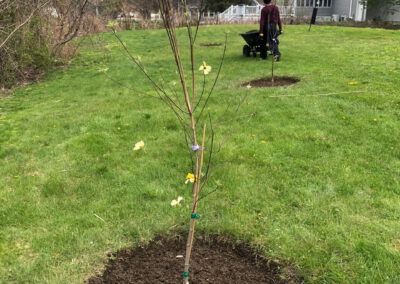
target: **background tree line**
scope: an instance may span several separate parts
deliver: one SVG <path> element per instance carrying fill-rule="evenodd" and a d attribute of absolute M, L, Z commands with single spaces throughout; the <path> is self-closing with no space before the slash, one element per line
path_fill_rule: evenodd
<path fill-rule="evenodd" d="M 391 9 L 391 7 L 398 5 L 400 5 L 400 0 L 360 0 L 361 3 L 365 6 L 372 8 L 376 8 Z"/>
<path fill-rule="evenodd" d="M 151 19 L 151 13 L 158 11 L 157 0 L 28 0 L 0 0 L 0 88 L 10 88 L 18 82 L 31 80 L 58 62 L 67 61 L 75 55 L 76 48 L 69 44 L 74 38 L 80 35 L 103 31 L 106 23 L 110 20 L 115 20 L 118 15 L 126 14 L 132 11 L 139 13 L 142 19 L 147 20 Z M 189 5 L 195 5 L 205 10 L 216 12 L 222 12 L 231 5 L 242 4 L 251 4 L 252 0 L 187 0 Z M 369 8 L 377 8 L 381 7 L 383 11 L 395 5 L 400 5 L 400 0 L 358 0 Z M 171 0 L 176 8 L 182 0 Z"/>
<path fill-rule="evenodd" d="M 84 26 L 87 21 L 87 14 L 90 0 L 32 0 L 28 1 L 24 0 L 1 0 L 0 6 L 0 87 L 11 87 L 17 82 L 31 80 L 57 62 L 56 60 L 63 57 L 73 56 L 74 50 L 68 45 L 79 33 L 82 28 L 90 30 L 89 26 Z"/>
<path fill-rule="evenodd" d="M 121 13 L 134 11 L 140 14 L 142 19 L 150 20 L 152 11 L 158 11 L 157 0 L 28 0 L 0 0 L 0 88 L 10 88 L 18 82 L 31 80 L 58 62 L 66 61 L 74 56 L 76 48 L 69 44 L 73 39 L 79 35 L 102 31 L 107 21 L 117 18 Z M 222 11 L 232 4 L 249 3 L 249 0 L 187 0 L 190 5 L 202 5 L 203 9 L 214 11 Z M 170 0 L 177 4 L 182 0 Z"/>

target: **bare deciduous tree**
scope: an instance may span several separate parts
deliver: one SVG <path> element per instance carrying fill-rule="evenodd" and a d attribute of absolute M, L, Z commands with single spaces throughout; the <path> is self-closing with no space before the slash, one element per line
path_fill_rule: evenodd
<path fill-rule="evenodd" d="M 69 42 L 77 36 L 82 23 L 83 18 L 85 14 L 85 10 L 90 0 L 71 0 L 67 1 L 63 0 L 53 0 L 52 5 L 56 12 L 57 22 L 58 22 L 55 41 L 53 45 L 51 54 L 54 56 L 58 53 L 61 47 Z"/>
<path fill-rule="evenodd" d="M 89 0 L 0 0 L 0 85 L 9 87 L 22 80 L 31 80 L 51 65 L 53 58 L 66 55 L 62 53 L 64 46 L 78 36 L 84 21 L 88 23 L 86 15 L 88 11 Z"/>
<path fill-rule="evenodd" d="M 126 2 L 131 5 L 137 11 L 138 11 L 144 20 L 150 20 L 152 11 L 156 10 L 158 6 L 157 1 L 155 0 L 127 0 Z"/>
<path fill-rule="evenodd" d="M 4 27 L 0 25 L 1 32 L 7 36 L 0 42 L 0 49 L 2 49 L 15 33 L 28 23 L 29 23 L 33 16 L 44 7 L 49 4 L 50 0 L 47 1 L 43 3 L 37 2 L 39 3 L 33 3 L 33 5 L 28 8 L 32 9 L 29 15 L 21 15 L 22 17 L 21 18 L 22 22 L 20 23 L 11 23 L 3 22 L 3 25 L 12 24 L 15 26 L 11 32 L 7 33 L 7 27 Z M 15 4 L 15 9 L 19 9 L 16 7 L 20 7 L 18 1 L 14 0 L 5 0 L 0 3 L 0 12 L 3 12 L 10 8 L 12 8 Z M 7 26 L 10 27 L 10 25 Z"/>

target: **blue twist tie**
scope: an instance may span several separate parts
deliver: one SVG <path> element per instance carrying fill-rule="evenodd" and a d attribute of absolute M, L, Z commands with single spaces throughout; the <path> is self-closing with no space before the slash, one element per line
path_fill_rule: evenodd
<path fill-rule="evenodd" d="M 200 219 L 200 215 L 196 213 L 197 214 L 191 214 L 191 219 Z"/>

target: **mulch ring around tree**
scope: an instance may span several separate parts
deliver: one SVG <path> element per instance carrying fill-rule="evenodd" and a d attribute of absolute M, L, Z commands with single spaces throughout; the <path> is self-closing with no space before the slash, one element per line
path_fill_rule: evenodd
<path fill-rule="evenodd" d="M 213 236 L 198 236 L 195 241 L 191 259 L 190 278 L 190 284 L 207 283 L 218 283 L 241 284 L 250 283 L 254 284 L 263 283 L 297 283 L 301 282 L 294 269 L 278 262 L 267 259 L 259 252 L 250 246 L 241 242 L 235 242 L 223 237 Z M 148 283 L 181 283 L 184 264 L 186 237 L 178 236 L 174 237 L 160 237 L 151 242 L 146 246 L 122 250 L 110 256 L 105 270 L 101 276 L 94 277 L 88 280 L 88 284 L 115 283 L 133 283 L 137 284 Z"/>
<path fill-rule="evenodd" d="M 222 43 L 201 43 L 200 46 L 203 47 L 211 47 L 218 46 L 222 46 Z"/>
<path fill-rule="evenodd" d="M 244 87 L 248 87 L 249 85 L 253 88 L 266 88 L 283 86 L 287 86 L 295 84 L 300 81 L 298 78 L 290 77 L 275 77 L 274 79 L 274 83 L 272 83 L 272 81 L 271 77 L 268 77 L 264 78 L 258 79 L 243 83 L 241 86 Z"/>

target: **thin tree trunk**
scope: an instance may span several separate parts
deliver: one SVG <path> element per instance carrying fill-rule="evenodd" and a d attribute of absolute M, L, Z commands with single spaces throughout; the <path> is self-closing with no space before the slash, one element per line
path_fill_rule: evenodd
<path fill-rule="evenodd" d="M 275 82 L 274 73 L 274 67 L 275 57 L 273 53 L 272 58 L 271 73 L 271 79 L 272 85 L 273 87 Z M 274 50 L 273 48 L 273 52 L 274 54 Z"/>
<path fill-rule="evenodd" d="M 198 151 L 201 151 L 200 158 L 200 165 L 197 172 L 195 174 L 195 182 L 193 188 L 193 196 L 192 213 L 190 223 L 190 227 L 186 247 L 186 251 L 184 271 L 183 282 L 185 284 L 189 284 L 189 275 L 190 259 L 193 246 L 196 218 L 199 195 L 200 188 L 201 184 L 201 178 L 203 165 L 204 153 L 205 140 L 206 128 L 206 124 L 204 124 L 203 128 L 201 149 Z M 196 157 L 198 163 L 198 154 Z"/>
<path fill-rule="evenodd" d="M 84 0 L 84 1 L 79 11 L 79 15 L 77 19 L 75 19 L 76 23 L 70 23 L 71 25 L 70 29 L 64 37 L 64 39 L 54 45 L 51 52 L 52 56 L 55 56 L 62 45 L 64 45 L 69 42 L 76 37 L 79 31 L 83 17 L 85 13 L 85 9 L 87 5 L 89 2 L 89 0 Z"/>

